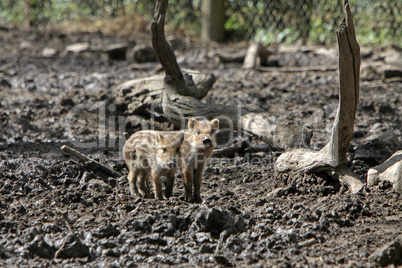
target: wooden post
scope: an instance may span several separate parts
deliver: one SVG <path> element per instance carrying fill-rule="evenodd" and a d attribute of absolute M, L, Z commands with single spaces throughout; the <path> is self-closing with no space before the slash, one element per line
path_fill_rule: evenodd
<path fill-rule="evenodd" d="M 224 38 L 225 11 L 224 6 L 224 0 L 202 0 L 202 30 L 201 37 L 203 41 L 222 41 Z"/>

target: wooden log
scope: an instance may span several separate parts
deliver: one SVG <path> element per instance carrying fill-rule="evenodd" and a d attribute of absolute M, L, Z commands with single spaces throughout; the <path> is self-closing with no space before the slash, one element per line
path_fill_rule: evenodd
<path fill-rule="evenodd" d="M 164 22 L 168 1 L 166 0 L 158 0 L 155 9 L 154 19 L 151 25 L 152 43 L 157 57 L 162 66 L 165 71 L 164 86 L 162 101 L 162 108 L 165 115 L 177 128 L 185 128 L 187 119 L 191 117 L 204 117 L 208 119 L 216 118 L 220 119 L 220 128 L 228 130 L 237 130 L 244 131 L 261 138 L 268 143 L 279 149 L 285 149 L 303 146 L 308 146 L 312 136 L 311 130 L 303 128 L 291 122 L 279 122 L 276 118 L 260 109 L 233 105 L 209 104 L 203 103 L 192 95 L 194 91 L 194 83 L 191 83 L 191 77 L 186 79 L 183 75 L 177 62 L 173 51 L 166 41 L 164 31 Z M 284 138 L 277 135 L 287 135 Z"/>
<path fill-rule="evenodd" d="M 314 152 L 306 150 L 297 150 L 282 154 L 277 160 L 275 164 L 275 170 L 279 172 L 293 171 L 300 172 L 316 172 L 327 171 L 345 183 L 351 192 L 355 193 L 361 190 L 364 185 L 355 174 L 346 168 L 347 158 L 347 152 L 349 148 L 353 130 L 355 117 L 358 104 L 359 92 L 360 54 L 360 49 L 356 39 L 354 27 L 349 5 L 347 0 L 344 3 L 345 15 L 340 27 L 336 32 L 338 41 L 339 53 L 339 70 L 340 82 L 338 111 L 333 126 L 330 142 L 319 152 Z"/>
<path fill-rule="evenodd" d="M 128 114 L 137 114 L 151 107 L 155 107 L 160 105 L 162 97 L 162 93 L 164 88 L 163 75 L 156 75 L 150 77 L 130 80 L 116 86 L 112 93 L 114 103 L 119 106 L 124 106 Z M 212 87 L 217 78 L 212 74 L 205 74 L 194 70 L 184 69 L 184 77 L 190 86 L 192 96 L 197 99 L 201 99 L 206 96 L 208 92 Z"/>

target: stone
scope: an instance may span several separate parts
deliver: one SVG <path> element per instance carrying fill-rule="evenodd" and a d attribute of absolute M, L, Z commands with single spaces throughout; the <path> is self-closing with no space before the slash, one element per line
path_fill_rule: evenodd
<path fill-rule="evenodd" d="M 400 237 L 399 237 L 389 244 L 375 251 L 370 257 L 373 261 L 382 266 L 397 265 L 395 266 L 402 265 L 402 238 Z"/>
<path fill-rule="evenodd" d="M 55 48 L 45 47 L 42 51 L 42 56 L 47 57 L 52 57 L 56 56 L 58 52 Z"/>
<path fill-rule="evenodd" d="M 88 184 L 88 188 L 93 191 L 96 192 L 107 194 L 112 193 L 113 191 L 111 187 L 111 186 L 104 182 L 98 179 L 91 179 Z"/>
<path fill-rule="evenodd" d="M 378 140 L 388 145 L 396 147 L 402 146 L 401 142 L 400 142 L 398 137 L 393 130 L 389 130 L 381 134 L 378 138 Z"/>
<path fill-rule="evenodd" d="M 89 43 L 85 42 L 86 43 L 78 43 L 69 45 L 65 47 L 64 51 L 68 53 L 79 53 L 89 51 L 91 50 L 91 47 Z"/>
<path fill-rule="evenodd" d="M 402 66 L 402 48 L 396 45 L 390 45 L 385 47 L 383 52 L 380 53 L 380 55 L 383 59 L 385 63 L 389 64 Z"/>
<path fill-rule="evenodd" d="M 114 236 L 118 236 L 120 234 L 120 230 L 117 229 L 116 226 L 115 226 L 110 223 L 108 223 L 101 226 L 92 232 L 93 237 L 102 238 Z"/>
<path fill-rule="evenodd" d="M 68 258 L 80 258 L 87 257 L 89 254 L 89 247 L 81 242 L 81 241 L 76 235 L 72 234 L 68 234 L 65 238 L 65 239 L 61 247 L 57 250 L 55 254 L 55 258 L 67 259 Z"/>
<path fill-rule="evenodd" d="M 382 78 L 381 73 L 378 68 L 378 66 L 366 65 L 367 66 L 362 66 L 360 74 L 361 79 L 364 80 L 370 81 L 379 80 Z"/>
<path fill-rule="evenodd" d="M 137 45 L 129 51 L 127 53 L 127 60 L 137 62 L 137 63 L 156 62 L 157 60 L 154 51 L 152 47 L 153 46 L 143 45 Z"/>

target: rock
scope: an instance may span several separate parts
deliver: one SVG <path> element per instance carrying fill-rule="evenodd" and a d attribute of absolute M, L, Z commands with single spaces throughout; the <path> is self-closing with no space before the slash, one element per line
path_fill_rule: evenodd
<path fill-rule="evenodd" d="M 202 244 L 201 248 L 200 249 L 200 253 L 202 254 L 209 253 L 213 253 L 215 251 L 216 247 L 215 245 L 207 244 Z"/>
<path fill-rule="evenodd" d="M 338 103 L 336 102 L 332 102 L 334 103 L 329 104 L 324 107 L 325 115 L 324 113 L 325 118 L 327 118 L 331 119 L 335 118 L 338 108 Z"/>
<path fill-rule="evenodd" d="M 93 191 L 96 192 L 107 194 L 112 193 L 113 191 L 111 187 L 106 183 L 98 179 L 93 179 L 89 181 L 88 185 L 88 189 Z"/>
<path fill-rule="evenodd" d="M 394 78 L 401 78 L 402 76 L 402 68 L 396 65 L 380 65 L 376 64 L 378 65 L 366 65 L 361 68 L 361 72 L 360 76 L 362 80 L 366 80 L 369 81 L 385 79 Z"/>
<path fill-rule="evenodd" d="M 75 103 L 73 99 L 72 98 L 68 98 L 69 97 L 65 98 L 61 98 L 60 101 L 60 105 L 63 106 L 67 106 L 71 107 L 75 105 Z"/>
<path fill-rule="evenodd" d="M 168 42 L 171 46 L 173 50 L 184 50 L 186 48 L 186 44 L 182 38 L 180 38 L 173 36 L 169 36 L 167 39 Z"/>
<path fill-rule="evenodd" d="M 42 56 L 47 57 L 52 57 L 56 56 L 58 51 L 54 48 L 46 47 L 42 50 Z"/>
<path fill-rule="evenodd" d="M 55 258 L 59 258 L 63 259 L 70 258 L 80 258 L 87 257 L 89 254 L 89 247 L 82 243 L 81 241 L 76 235 L 72 234 L 68 234 L 65 238 L 65 239 L 61 247 L 57 250 L 55 254 Z"/>
<path fill-rule="evenodd" d="M 25 244 L 25 247 L 31 255 L 36 256 L 38 256 L 47 259 L 53 259 L 56 251 L 57 249 L 44 241 L 44 236 L 42 235 L 37 235 L 32 242 Z"/>
<path fill-rule="evenodd" d="M 0 90 L 3 88 L 8 89 L 12 87 L 11 83 L 7 80 L 1 77 L 0 78 Z"/>
<path fill-rule="evenodd" d="M 87 42 L 83 43 L 78 43 L 69 45 L 65 47 L 64 51 L 67 53 L 79 53 L 84 52 L 91 51 L 91 47 L 89 43 Z"/>
<path fill-rule="evenodd" d="M 376 185 L 381 181 L 388 181 L 392 183 L 395 191 L 402 192 L 402 150 L 398 150 L 400 151 L 395 152 L 392 156 L 383 163 L 379 165 L 368 170 L 367 177 L 367 186 L 372 186 Z"/>
<path fill-rule="evenodd" d="M 0 221 L 4 220 L 5 219 L 4 215 L 0 212 Z"/>
<path fill-rule="evenodd" d="M 234 265 L 228 261 L 226 257 L 221 255 L 215 255 L 214 258 L 217 263 L 222 265 L 226 267 L 233 267 Z"/>
<path fill-rule="evenodd" d="M 32 42 L 25 40 L 21 42 L 20 45 L 20 49 L 25 50 L 23 49 L 28 49 L 32 47 Z"/>
<path fill-rule="evenodd" d="M 366 143 L 359 145 L 358 145 L 353 149 L 355 154 L 354 155 L 354 160 L 360 160 L 364 162 L 370 166 L 375 166 L 380 164 L 390 157 L 390 153 L 389 149 L 390 145 L 388 145 L 376 139 L 373 140 L 369 141 Z"/>
<path fill-rule="evenodd" d="M 304 241 L 298 242 L 296 245 L 296 247 L 300 248 L 303 247 L 308 247 L 317 243 L 317 241 L 314 237 L 309 239 L 308 239 Z"/>
<path fill-rule="evenodd" d="M 124 223 L 124 225 L 128 231 L 139 231 L 144 233 L 149 232 L 152 230 L 152 226 L 155 222 L 155 218 L 151 216 L 149 216 L 144 219 L 144 217 L 139 218 L 135 218 L 129 219 Z"/>
<path fill-rule="evenodd" d="M 229 211 L 223 211 L 217 208 L 213 208 L 208 210 L 203 210 L 199 212 L 195 220 L 196 225 L 198 226 L 199 230 L 205 232 L 209 232 L 214 235 L 219 235 L 222 231 L 226 230 L 229 234 L 234 233 L 243 232 L 246 228 L 246 224 L 243 218 L 239 215 L 235 215 Z"/>
<path fill-rule="evenodd" d="M 118 236 L 120 234 L 120 230 L 118 230 L 115 226 L 110 223 L 107 223 L 93 231 L 92 234 L 94 237 L 101 238 L 114 236 Z"/>
<path fill-rule="evenodd" d="M 390 64 L 402 66 L 402 48 L 396 45 L 390 45 L 383 48 L 383 52 L 380 53 L 380 55 L 384 60 L 385 63 Z"/>
<path fill-rule="evenodd" d="M 366 65 L 367 66 L 362 66 L 360 74 L 361 79 L 364 80 L 371 81 L 376 80 L 380 80 L 382 77 L 381 73 L 378 68 L 378 66 Z"/>
<path fill-rule="evenodd" d="M 144 45 L 137 45 L 127 52 L 127 60 L 137 62 L 137 63 L 156 62 L 157 60 L 153 50 L 152 46 Z"/>
<path fill-rule="evenodd" d="M 378 139 L 379 141 L 391 146 L 397 147 L 402 146 L 401 141 L 400 143 L 399 139 L 393 130 L 388 130 L 379 136 Z"/>
<path fill-rule="evenodd" d="M 126 58 L 127 51 L 129 46 L 125 43 L 118 43 L 107 46 L 103 49 L 103 53 L 106 55 L 108 60 L 125 60 Z"/>
<path fill-rule="evenodd" d="M 7 258 L 7 254 L 6 256 L 5 251 L 2 245 L 0 245 L 0 259 L 4 259 Z"/>
<path fill-rule="evenodd" d="M 40 233 L 36 227 L 31 227 L 22 231 L 21 236 L 21 237 L 24 241 L 29 242 L 33 241 L 36 236 Z"/>
<path fill-rule="evenodd" d="M 373 261 L 382 266 L 397 265 L 402 265 L 402 238 L 400 237 L 395 240 L 389 244 L 375 251 L 370 257 Z"/>

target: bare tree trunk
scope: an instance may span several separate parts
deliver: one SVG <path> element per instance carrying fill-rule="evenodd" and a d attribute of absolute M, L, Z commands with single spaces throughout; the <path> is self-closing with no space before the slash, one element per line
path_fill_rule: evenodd
<path fill-rule="evenodd" d="M 316 172 L 327 171 L 344 182 L 352 192 L 358 192 L 364 184 L 358 179 L 356 175 L 346 168 L 347 158 L 347 154 L 353 132 L 355 117 L 358 104 L 359 94 L 360 60 L 360 49 L 356 39 L 352 17 L 348 1 L 346 0 L 344 5 L 345 11 L 345 16 L 340 27 L 336 32 L 338 41 L 339 51 L 339 74 L 340 78 L 339 103 L 337 114 L 334 123 L 330 142 L 321 151 L 317 152 L 306 150 L 297 150 L 285 153 L 280 156 L 275 164 L 276 171 L 281 172 L 289 171 L 306 172 Z"/>
<path fill-rule="evenodd" d="M 209 119 L 216 118 L 220 118 L 220 127 L 229 130 L 240 130 L 249 133 L 262 139 L 273 147 L 280 149 L 286 149 L 296 147 L 308 147 L 312 136 L 311 130 L 303 128 L 291 122 L 285 121 L 278 122 L 277 118 L 257 108 L 244 107 L 237 105 L 206 104 L 195 98 L 193 93 L 197 91 L 191 77 L 182 73 L 172 49 L 166 40 L 164 30 L 164 21 L 168 3 L 168 0 L 158 0 L 156 5 L 154 17 L 151 27 L 152 35 L 152 42 L 155 54 L 165 71 L 164 85 L 165 85 L 162 98 L 162 108 L 165 115 L 173 124 L 180 128 L 184 128 L 186 124 L 186 120 L 191 117 L 205 117 Z"/>
<path fill-rule="evenodd" d="M 30 15 L 30 11 L 31 7 L 30 4 L 30 0 L 25 0 L 25 7 L 24 14 L 25 12 L 24 28 L 27 30 L 29 30 L 31 25 Z"/>
<path fill-rule="evenodd" d="M 202 0 L 202 26 L 201 39 L 204 41 L 222 41 L 224 38 L 224 33 L 225 35 L 224 29 L 225 17 L 224 0 Z"/>

